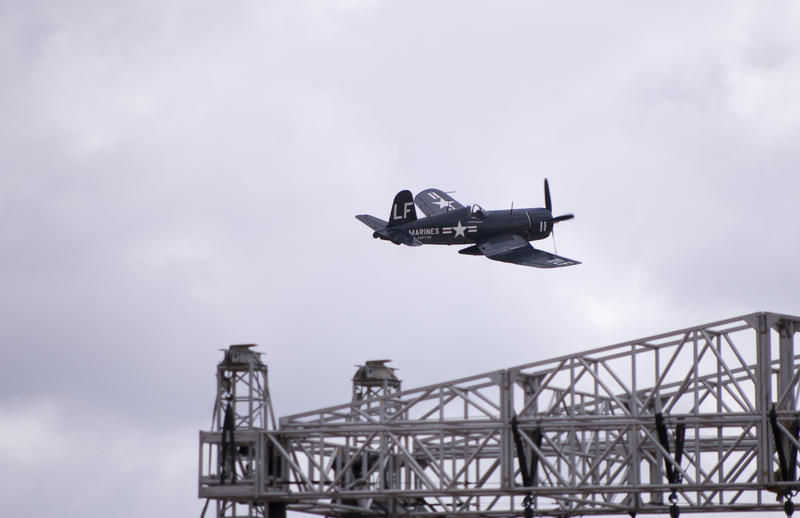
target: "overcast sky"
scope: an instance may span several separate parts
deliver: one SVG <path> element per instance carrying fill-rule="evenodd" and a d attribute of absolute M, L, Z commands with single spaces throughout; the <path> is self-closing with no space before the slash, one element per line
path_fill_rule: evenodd
<path fill-rule="evenodd" d="M 203 503 L 196 498 L 198 430 L 210 427 L 219 349 L 233 343 L 259 343 L 269 367 L 274 407 L 280 416 L 348 401 L 354 363 L 391 357 L 406 389 L 755 311 L 799 314 L 797 263 L 800 256 L 800 7 L 794 2 L 383 2 L 159 1 L 0 1 L 0 445 L 0 498 L 5 516 L 198 516 Z M 386 219 L 395 192 L 435 187 L 454 192 L 457 200 L 493 208 L 543 206 L 542 179 L 549 177 L 555 213 L 577 214 L 557 228 L 557 251 L 583 265 L 547 271 L 458 255 L 455 247 L 398 247 L 376 239 L 353 215 L 367 212 Z M 552 239 L 536 244 L 552 252 Z"/>

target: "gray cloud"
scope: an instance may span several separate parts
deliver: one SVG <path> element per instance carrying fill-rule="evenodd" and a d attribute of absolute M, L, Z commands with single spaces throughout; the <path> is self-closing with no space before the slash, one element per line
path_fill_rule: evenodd
<path fill-rule="evenodd" d="M 10 514 L 19 514 L 43 485 L 59 489 L 38 502 L 38 516 L 98 514 L 113 504 L 122 517 L 169 511 L 195 513 L 195 431 L 209 425 L 218 350 L 230 343 L 259 342 L 267 355 L 276 410 L 285 414 L 347 401 L 354 362 L 391 357 L 408 388 L 760 309 L 798 314 L 793 266 L 798 253 L 798 133 L 799 129 L 797 8 L 790 4 L 724 6 L 608 4 L 582 7 L 508 4 L 490 10 L 479 4 L 335 3 L 175 3 L 85 4 L 81 8 L 45 2 L 9 3 L 0 8 L 0 113 L 0 339 L 6 360 L 0 364 L 0 429 L 7 440 L 0 452 L 0 473 L 15 485 L 0 490 Z M 454 248 L 395 248 L 373 240 L 352 215 L 366 211 L 384 218 L 395 191 L 435 186 L 454 191 L 458 199 L 491 207 L 540 205 L 543 177 L 550 177 L 556 211 L 575 212 L 578 218 L 558 227 L 558 252 L 585 262 L 579 267 L 546 273 L 455 254 Z M 85 499 L 98 472 L 106 474 L 101 493 Z"/>

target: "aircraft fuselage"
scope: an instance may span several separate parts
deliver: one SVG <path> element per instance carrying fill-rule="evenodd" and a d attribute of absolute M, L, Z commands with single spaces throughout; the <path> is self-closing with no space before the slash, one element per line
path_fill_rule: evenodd
<path fill-rule="evenodd" d="M 479 242 L 490 236 L 507 233 L 517 234 L 529 241 L 540 240 L 548 237 L 553 229 L 552 213 L 544 208 L 524 208 L 509 210 L 483 210 L 476 214 L 469 207 L 454 209 L 445 213 L 422 218 L 415 221 L 394 227 L 394 229 L 406 231 L 423 244 L 459 245 Z"/>

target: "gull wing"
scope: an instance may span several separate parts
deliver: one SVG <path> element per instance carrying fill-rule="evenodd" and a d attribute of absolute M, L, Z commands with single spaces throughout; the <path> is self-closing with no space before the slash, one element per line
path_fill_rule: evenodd
<path fill-rule="evenodd" d="M 414 199 L 415 203 L 426 216 L 431 216 L 445 213 L 452 210 L 464 208 L 464 206 L 454 199 L 448 194 L 443 191 L 438 189 L 430 188 L 418 193 Z"/>
<path fill-rule="evenodd" d="M 516 234 L 502 234 L 487 239 L 477 244 L 478 249 L 487 257 L 493 260 L 541 268 L 553 268 L 580 264 L 580 262 L 533 248 L 528 241 Z"/>

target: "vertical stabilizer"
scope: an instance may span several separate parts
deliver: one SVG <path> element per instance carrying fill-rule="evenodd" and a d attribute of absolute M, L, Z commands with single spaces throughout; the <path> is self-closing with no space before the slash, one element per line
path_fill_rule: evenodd
<path fill-rule="evenodd" d="M 396 195 L 393 202 L 387 227 L 392 227 L 412 222 L 417 220 L 416 210 L 411 192 L 408 190 L 403 190 Z"/>

